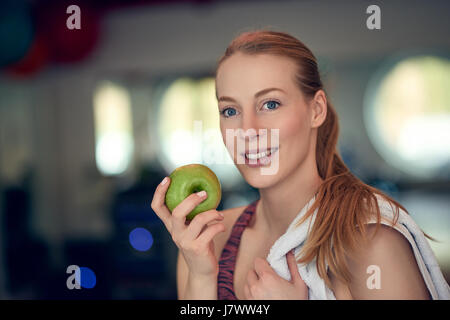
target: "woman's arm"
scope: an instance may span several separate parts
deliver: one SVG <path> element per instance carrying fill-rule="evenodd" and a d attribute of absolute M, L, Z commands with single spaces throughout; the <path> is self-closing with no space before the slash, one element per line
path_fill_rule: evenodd
<path fill-rule="evenodd" d="M 189 273 L 189 270 L 184 258 L 179 250 L 177 264 L 177 291 L 179 300 L 217 300 L 217 275 L 214 277 L 202 278 L 197 275 L 193 276 Z"/>
<path fill-rule="evenodd" d="M 409 242 L 400 232 L 389 226 L 381 225 L 374 238 L 370 240 L 368 245 L 363 252 L 357 255 L 354 260 L 348 259 L 349 265 L 349 270 L 352 275 L 352 281 L 348 287 L 354 299 L 396 299 L 400 300 L 415 299 L 430 299 L 429 293 Z M 370 238 L 375 230 L 376 224 L 369 224 L 367 228 Z"/>

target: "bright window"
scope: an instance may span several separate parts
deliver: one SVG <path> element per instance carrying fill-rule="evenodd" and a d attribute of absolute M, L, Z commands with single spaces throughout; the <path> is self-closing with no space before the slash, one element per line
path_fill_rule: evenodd
<path fill-rule="evenodd" d="M 100 85 L 97 90 L 94 97 L 94 114 L 95 126 L 96 146 L 95 153 L 97 166 L 101 173 L 105 175 L 117 175 L 126 171 L 129 166 L 132 159 L 134 147 L 132 128 L 132 118 L 131 113 L 130 98 L 126 89 L 120 86 L 110 82 L 105 82 Z"/>

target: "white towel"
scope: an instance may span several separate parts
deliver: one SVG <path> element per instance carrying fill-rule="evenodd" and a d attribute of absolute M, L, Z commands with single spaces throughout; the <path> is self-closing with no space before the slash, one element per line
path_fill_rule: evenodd
<path fill-rule="evenodd" d="M 394 227 L 406 237 L 410 243 L 413 249 L 415 257 L 425 282 L 433 300 L 441 299 L 450 300 L 450 287 L 443 276 L 438 264 L 435 256 L 428 242 L 423 233 L 411 217 L 400 208 L 400 213 L 397 223 Z M 291 277 L 286 259 L 286 254 L 295 247 L 295 255 L 297 256 L 306 239 L 309 225 L 313 226 L 317 210 L 303 223 L 299 226 L 295 227 L 296 223 L 308 210 L 315 201 L 314 196 L 304 207 L 292 222 L 285 233 L 273 244 L 267 257 L 269 263 L 279 276 L 289 281 Z M 316 259 L 307 264 L 298 264 L 299 273 L 308 287 L 310 300 L 336 300 L 333 292 L 319 275 L 316 266 Z M 395 213 L 389 203 L 380 196 L 377 197 L 382 217 L 387 218 L 380 221 L 384 224 L 390 225 Z M 369 223 L 376 223 L 376 217 L 368 222 Z"/>

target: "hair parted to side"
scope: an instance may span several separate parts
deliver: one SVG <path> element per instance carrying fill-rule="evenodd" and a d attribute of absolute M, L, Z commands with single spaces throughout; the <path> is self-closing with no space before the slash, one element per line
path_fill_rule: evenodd
<path fill-rule="evenodd" d="M 310 263 L 315 257 L 319 275 L 323 278 L 327 286 L 331 287 L 331 282 L 327 273 L 326 262 L 329 267 L 329 271 L 346 284 L 351 281 L 351 277 L 346 260 L 347 255 L 351 256 L 365 245 L 368 240 L 365 223 L 376 214 L 377 222 L 376 231 L 380 228 L 381 214 L 377 199 L 377 195 L 381 196 L 395 208 L 395 218 L 392 225 L 397 222 L 400 208 L 408 213 L 402 205 L 381 191 L 366 184 L 352 174 L 342 160 L 337 150 L 337 143 L 339 130 L 337 114 L 332 104 L 327 100 L 327 115 L 325 120 L 318 130 L 316 149 L 316 161 L 319 174 L 324 181 L 316 192 L 316 200 L 302 219 L 298 222 L 297 226 L 304 222 L 318 208 L 314 223 L 311 227 L 308 239 L 301 250 L 299 263 Z M 216 74 L 222 62 L 238 52 L 251 55 L 262 54 L 268 54 L 291 58 L 298 67 L 295 74 L 295 81 L 307 100 L 311 100 L 319 89 L 325 91 L 322 83 L 316 58 L 306 45 L 294 37 L 286 33 L 264 29 L 244 32 L 234 38 L 226 49 L 225 54 L 217 61 Z M 436 240 L 431 237 L 424 233 L 430 240 Z"/>

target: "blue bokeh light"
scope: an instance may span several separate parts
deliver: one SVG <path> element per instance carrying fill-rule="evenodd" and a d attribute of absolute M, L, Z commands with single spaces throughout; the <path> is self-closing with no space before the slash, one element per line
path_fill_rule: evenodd
<path fill-rule="evenodd" d="M 153 238 L 151 234 L 147 229 L 143 228 L 135 228 L 130 232 L 129 237 L 130 244 L 134 247 L 133 248 L 139 251 L 146 251 L 150 249 L 153 243 Z"/>
<path fill-rule="evenodd" d="M 90 268 L 86 267 L 80 267 L 80 282 L 81 287 L 88 289 L 95 287 L 96 283 L 96 276 L 95 274 Z"/>

